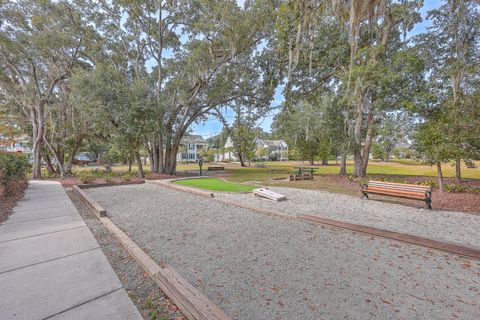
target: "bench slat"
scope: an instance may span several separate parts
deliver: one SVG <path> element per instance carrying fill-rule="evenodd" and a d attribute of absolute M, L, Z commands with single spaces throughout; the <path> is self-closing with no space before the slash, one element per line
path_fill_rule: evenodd
<path fill-rule="evenodd" d="M 376 187 L 369 187 L 365 190 L 370 191 L 374 191 L 372 190 L 381 191 L 396 193 L 398 192 L 401 193 L 415 194 L 424 195 L 425 193 L 423 190 L 419 191 L 406 190 L 396 189 L 391 189 Z"/>
<path fill-rule="evenodd" d="M 431 187 L 430 186 L 426 186 L 413 184 L 406 184 L 389 182 L 375 181 L 369 181 L 368 185 L 376 185 L 381 186 L 399 187 L 412 188 L 416 188 L 430 190 Z"/>
<path fill-rule="evenodd" d="M 399 192 L 394 192 L 378 190 L 368 190 L 368 193 L 380 194 L 406 198 L 422 200 L 424 200 L 425 196 L 420 194 L 415 194 Z"/>
<path fill-rule="evenodd" d="M 368 186 L 369 187 L 375 187 L 384 189 L 399 190 L 408 190 L 422 192 L 430 191 L 430 188 L 417 188 L 409 187 L 391 186 L 384 186 L 373 184 Z"/>
<path fill-rule="evenodd" d="M 368 188 L 378 188 L 388 190 L 396 190 L 407 191 L 424 193 L 430 191 L 430 189 L 418 188 L 413 188 L 409 187 L 405 188 L 399 187 L 381 186 L 377 185 L 368 185 Z"/>

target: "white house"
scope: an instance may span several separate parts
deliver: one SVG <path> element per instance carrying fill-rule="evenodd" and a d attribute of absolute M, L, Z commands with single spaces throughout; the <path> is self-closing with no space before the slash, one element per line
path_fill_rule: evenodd
<path fill-rule="evenodd" d="M 283 140 L 271 140 L 256 138 L 255 141 L 256 145 L 255 150 L 256 155 L 260 149 L 265 149 L 265 155 L 260 158 L 263 160 L 288 160 L 288 147 L 287 143 Z M 235 161 L 239 160 L 233 147 L 233 141 L 229 136 L 224 146 L 224 153 L 219 155 L 217 161 L 228 160 Z"/>
<path fill-rule="evenodd" d="M 287 143 L 283 140 L 270 140 L 256 138 L 256 152 L 262 148 L 266 150 L 266 155 L 261 158 L 264 160 L 278 160 L 282 161 L 284 160 L 288 160 L 288 147 Z"/>
<path fill-rule="evenodd" d="M 206 140 L 202 136 L 198 135 L 188 135 L 183 138 L 180 150 L 177 154 L 177 161 L 195 162 L 198 160 L 202 153 L 208 151 L 208 144 Z"/>

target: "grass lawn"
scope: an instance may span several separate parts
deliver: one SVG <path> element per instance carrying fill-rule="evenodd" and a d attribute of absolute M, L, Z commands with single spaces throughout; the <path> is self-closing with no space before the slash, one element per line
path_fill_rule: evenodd
<path fill-rule="evenodd" d="M 293 172 L 295 167 L 303 166 L 308 164 L 300 161 L 278 161 L 274 162 L 263 162 L 267 168 L 255 168 L 254 163 L 251 167 L 241 168 L 238 163 L 232 163 L 222 164 L 225 168 L 225 176 L 229 181 L 236 182 L 258 181 L 259 182 L 270 182 L 276 178 L 287 178 L 289 174 Z M 435 179 L 437 174 L 435 166 L 429 166 L 413 160 L 393 160 L 389 162 L 370 161 L 367 170 L 367 175 L 406 176 L 414 176 L 423 177 L 426 179 Z M 331 164 L 326 166 L 319 166 L 315 168 L 315 173 L 323 175 L 338 175 L 340 167 L 334 161 L 330 161 Z M 480 179 L 480 163 L 477 162 L 477 168 L 471 169 L 467 168 L 462 164 L 462 177 L 469 179 Z M 455 177 L 455 167 L 449 163 L 444 163 L 442 167 L 444 178 Z M 178 163 L 177 168 L 177 172 L 198 170 L 198 165 L 194 163 Z M 114 172 L 126 172 L 128 168 L 125 164 L 113 167 Z M 74 167 L 76 172 L 93 170 L 96 167 Z M 351 174 L 353 170 L 353 161 L 349 160 L 347 164 L 347 174 Z M 205 171 L 210 164 L 206 163 L 203 167 Z M 136 167 L 132 165 L 132 172 L 136 173 Z M 148 165 L 143 167 L 148 175 Z M 98 169 L 104 170 L 103 166 Z"/>
<path fill-rule="evenodd" d="M 258 187 L 249 185 L 234 183 L 227 182 L 221 179 L 211 178 L 199 178 L 195 179 L 184 179 L 173 182 L 180 185 L 215 191 L 238 192 L 249 192 Z"/>

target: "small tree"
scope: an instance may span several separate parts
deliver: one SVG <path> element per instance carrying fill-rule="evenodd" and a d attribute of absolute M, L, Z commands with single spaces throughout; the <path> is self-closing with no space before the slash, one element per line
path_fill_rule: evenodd
<path fill-rule="evenodd" d="M 259 147 L 256 151 L 255 154 L 258 158 L 262 160 L 266 157 L 268 153 L 268 149 L 263 147 Z"/>
<path fill-rule="evenodd" d="M 436 165 L 437 169 L 438 183 L 440 192 L 444 193 L 444 185 L 442 169 L 442 163 L 450 160 L 451 152 L 447 138 L 445 134 L 445 125 L 449 124 L 443 122 L 441 116 L 432 117 L 429 121 L 420 125 L 414 135 L 415 142 L 414 147 L 418 153 L 420 158 L 426 163 L 432 165 Z"/>

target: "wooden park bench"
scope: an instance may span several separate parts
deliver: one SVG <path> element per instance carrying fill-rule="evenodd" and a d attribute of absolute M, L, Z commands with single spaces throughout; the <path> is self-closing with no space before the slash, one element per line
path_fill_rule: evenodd
<path fill-rule="evenodd" d="M 369 181 L 369 183 L 362 186 L 362 198 L 370 199 L 369 198 L 368 194 L 377 194 L 381 195 L 411 199 L 425 201 L 425 209 L 432 209 L 431 205 L 432 187 L 419 185 L 398 183 L 387 182 L 377 181 Z"/>
<path fill-rule="evenodd" d="M 223 170 L 224 170 L 224 166 L 208 166 L 208 170 L 210 171 Z"/>
<path fill-rule="evenodd" d="M 258 163 L 254 165 L 256 166 L 254 167 L 259 168 L 266 168 L 266 164 L 262 163 Z"/>

